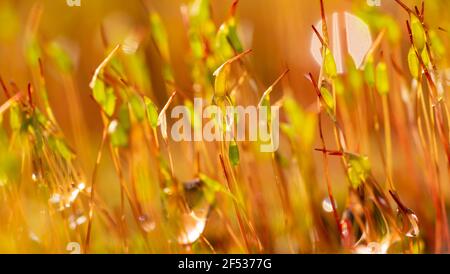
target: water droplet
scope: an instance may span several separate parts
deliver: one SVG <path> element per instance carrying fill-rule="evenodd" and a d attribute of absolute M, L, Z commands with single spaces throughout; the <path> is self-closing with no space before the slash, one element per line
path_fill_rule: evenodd
<path fill-rule="evenodd" d="M 372 242 L 370 244 L 357 246 L 355 250 L 357 254 L 379 254 L 380 252 L 379 253 L 380 248 L 378 243 Z"/>
<path fill-rule="evenodd" d="M 340 221 L 340 225 L 341 235 L 343 242 L 342 242 L 345 247 L 350 248 L 354 245 L 355 237 L 353 234 L 354 230 L 353 231 L 353 226 L 354 216 L 352 212 L 349 208 L 346 208 L 343 213 Z"/>
<path fill-rule="evenodd" d="M 406 233 L 405 235 L 408 237 L 417 237 L 420 231 L 419 228 L 418 224 L 418 220 L 417 216 L 413 213 L 410 213 L 406 215 L 410 223 L 410 228 Z"/>
<path fill-rule="evenodd" d="M 32 181 L 37 182 L 38 181 L 38 177 L 34 172 L 31 177 Z"/>
<path fill-rule="evenodd" d="M 75 230 L 77 225 L 75 221 L 75 217 L 74 215 L 70 215 L 68 219 L 69 223 L 69 228 L 73 230 Z"/>
<path fill-rule="evenodd" d="M 193 211 L 189 213 L 183 214 L 181 218 L 182 226 L 180 233 L 178 235 L 177 240 L 179 244 L 186 245 L 191 244 L 198 240 L 198 239 L 202 234 L 205 228 L 207 219 L 207 215 L 208 213 L 202 210 L 195 212 Z"/>
<path fill-rule="evenodd" d="M 131 55 L 135 53 L 139 47 L 140 43 L 140 38 L 137 33 L 132 33 L 125 39 L 123 44 L 122 49 L 125 54 Z"/>
<path fill-rule="evenodd" d="M 381 243 L 377 242 L 371 242 L 366 245 L 362 244 L 358 245 L 355 249 L 355 253 L 360 254 L 386 254 L 389 247 L 389 242 L 387 241 L 382 241 Z"/>
<path fill-rule="evenodd" d="M 61 195 L 59 193 L 56 193 L 52 194 L 52 195 L 49 200 L 49 202 L 53 204 L 57 204 L 60 203 L 61 199 Z"/>
<path fill-rule="evenodd" d="M 75 188 L 71 193 L 69 198 L 69 202 L 72 203 L 74 202 L 78 195 L 80 191 L 78 188 Z"/>
<path fill-rule="evenodd" d="M 77 187 L 80 191 L 84 190 L 86 188 L 86 184 L 82 181 L 80 182 L 79 183 Z"/>
<path fill-rule="evenodd" d="M 330 199 L 328 198 L 330 197 L 325 197 L 327 198 L 323 199 L 322 203 L 322 207 L 324 211 L 329 213 L 333 212 L 333 206 Z M 334 203 L 337 209 L 337 205 L 335 200 Z"/>
<path fill-rule="evenodd" d="M 405 236 L 410 237 L 417 237 L 420 231 L 419 226 L 419 222 L 418 218 L 414 212 L 410 209 L 405 206 L 400 200 L 399 195 L 395 192 L 391 192 L 391 195 L 397 204 L 398 205 L 397 212 L 397 221 L 399 224 L 402 230 L 405 234 Z"/>
<path fill-rule="evenodd" d="M 69 223 L 69 228 L 73 230 L 74 230 L 79 226 L 86 222 L 87 220 L 86 216 L 82 215 L 74 216 L 76 215 L 70 215 L 68 219 Z"/>
<path fill-rule="evenodd" d="M 173 189 L 169 187 L 165 187 L 163 190 L 164 194 L 168 195 L 172 195 L 174 193 Z"/>
<path fill-rule="evenodd" d="M 86 222 L 87 218 L 83 215 L 79 217 L 76 219 L 77 226 L 78 225 L 80 225 Z"/>
<path fill-rule="evenodd" d="M 199 206 L 203 207 L 204 206 L 208 206 L 206 201 L 205 199 L 204 186 L 203 182 L 199 179 L 193 179 L 195 180 L 188 181 L 183 183 L 183 188 L 185 196 L 185 199 L 189 207 L 189 208 L 193 209 Z"/>
<path fill-rule="evenodd" d="M 147 232 L 153 231 L 154 230 L 156 226 L 155 222 L 148 217 L 148 215 L 144 214 L 140 216 L 139 217 L 138 219 L 140 223 L 143 230 Z"/>
<path fill-rule="evenodd" d="M 108 133 L 111 134 L 115 132 L 117 128 L 118 124 L 118 121 L 116 120 L 112 120 L 114 121 L 111 121 L 108 127 Z"/>
<path fill-rule="evenodd" d="M 345 221 L 341 221 L 340 225 L 341 225 L 342 236 L 347 237 L 349 236 L 349 226 L 348 222 L 344 220 Z"/>
<path fill-rule="evenodd" d="M 40 239 L 34 232 L 30 231 L 29 234 L 29 238 L 33 241 L 39 243 L 40 241 Z"/>
<path fill-rule="evenodd" d="M 207 196 L 212 194 L 210 189 L 209 191 L 207 184 L 197 177 L 195 179 L 183 182 L 182 189 L 183 199 L 180 201 L 183 203 L 182 207 L 179 206 L 180 200 L 178 200 L 178 205 L 175 203 L 172 204 L 176 206 L 174 217 L 174 222 L 176 225 L 176 236 L 175 240 L 182 245 L 189 245 L 197 241 L 204 231 L 210 210 L 211 206 L 211 197 Z"/>

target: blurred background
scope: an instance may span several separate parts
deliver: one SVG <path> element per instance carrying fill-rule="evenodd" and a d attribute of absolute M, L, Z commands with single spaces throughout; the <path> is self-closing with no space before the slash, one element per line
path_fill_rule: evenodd
<path fill-rule="evenodd" d="M 191 85 L 189 68 L 186 57 L 189 50 L 188 38 L 181 14 L 181 5 L 189 2 L 180 0 L 154 1 L 137 0 L 127 1 L 113 0 L 107 1 L 99 0 L 81 1 L 81 7 L 69 7 L 64 0 L 31 1 L 25 0 L 0 0 L 2 27 L 7 30 L 1 37 L 0 64 L 2 77 L 8 80 L 13 79 L 22 87 L 26 87 L 29 76 L 25 59 L 23 41 L 28 18 L 34 4 L 43 3 L 43 12 L 39 32 L 40 39 L 48 41 L 61 41 L 69 49 L 75 60 L 74 76 L 88 117 L 86 121 L 90 128 L 98 130 L 99 122 L 94 104 L 89 98 L 88 84 L 93 72 L 105 55 L 105 50 L 101 38 L 101 28 L 103 24 L 111 44 L 118 44 L 135 28 L 149 29 L 148 18 L 148 8 L 160 14 L 168 33 L 173 66 L 177 83 L 188 90 Z M 315 98 L 308 81 L 302 76 L 311 71 L 318 72 L 319 66 L 314 61 L 310 52 L 310 42 L 313 35 L 311 26 L 320 20 L 320 10 L 319 1 L 275 0 L 241 0 L 237 12 L 241 37 L 246 48 L 253 48 L 253 53 L 249 61 L 257 75 L 268 86 L 284 67 L 290 68 L 289 81 L 296 94 L 302 97 L 302 104 L 309 105 Z M 67 119 L 61 80 L 56 73 L 52 73 L 52 68 L 44 62 L 48 70 L 48 80 L 50 96 L 59 119 Z M 152 84 L 156 90 L 164 89 L 160 68 L 160 58 L 152 42 L 147 40 L 142 47 L 146 49 L 146 55 L 149 62 Z M 426 1 L 427 11 L 431 14 L 437 13 L 440 15 L 427 18 L 431 24 L 447 29 L 449 23 L 446 19 L 449 13 L 447 1 Z M 325 1 L 327 13 L 349 11 L 363 9 L 368 6 L 366 0 L 353 1 L 347 0 Z M 381 0 L 380 12 L 388 14 L 397 20 L 402 32 L 407 15 L 393 0 Z M 218 27 L 227 17 L 233 0 L 211 0 L 212 17 Z M 407 35 L 402 35 L 399 45 L 407 49 Z M 407 6 L 420 5 L 420 1 L 406 0 Z M 61 120 L 61 125 L 68 125 L 67 121 Z"/>
<path fill-rule="evenodd" d="M 81 0 L 81 7 L 69 7 L 65 0 L 0 0 L 0 75 L 6 82 L 13 81 L 24 91 L 33 77 L 28 64 L 24 45 L 29 27 L 33 25 L 33 8 L 40 2 L 42 9 L 41 21 L 36 31 L 38 40 L 47 43 L 54 41 L 60 43 L 69 54 L 73 64 L 70 81 L 55 68 L 55 64 L 44 55 L 42 59 L 51 105 L 70 145 L 77 151 L 83 170 L 90 175 L 95 164 L 95 153 L 101 141 L 102 121 L 97 106 L 90 96 L 89 83 L 96 68 L 105 57 L 107 51 L 102 40 L 102 36 L 111 46 L 120 43 L 134 30 L 138 29 L 146 33 L 150 32 L 148 11 L 155 11 L 160 15 L 168 34 L 171 60 L 175 81 L 181 89 L 190 91 L 193 85 L 188 60 L 189 42 L 180 7 L 190 1 L 176 0 Z M 268 87 L 286 67 L 290 69 L 286 80 L 299 104 L 309 111 L 315 111 L 316 95 L 305 75 L 310 72 L 317 75 L 320 68 L 311 55 L 310 47 L 313 34 L 311 26 L 320 20 L 320 1 L 280 0 L 240 0 L 237 10 L 238 31 L 245 49 L 251 48 L 253 51 L 246 59 L 256 78 Z M 387 45 L 391 51 L 400 53 L 396 61 L 407 71 L 406 55 L 410 45 L 406 31 L 405 21 L 410 17 L 394 0 L 380 0 L 381 7 L 370 7 L 366 0 L 353 1 L 347 0 L 324 0 L 327 14 L 346 11 L 364 17 L 367 11 L 387 15 L 395 21 L 398 29 L 392 29 L 389 35 L 394 42 Z M 144 50 L 152 89 L 156 95 L 155 102 L 160 108 L 167 100 L 161 66 L 162 60 L 155 46 L 147 34 L 140 47 Z M 448 45 L 450 25 L 450 8 L 448 0 L 425 1 L 426 21 L 434 28 L 442 27 L 444 44 Z M 417 200 L 422 190 L 420 185 L 409 185 L 411 173 L 400 167 L 396 172 L 398 192 L 408 191 L 403 200 L 414 209 L 418 209 L 422 201 Z M 99 188 L 110 193 L 107 203 L 118 206 L 119 201 L 116 180 L 110 160 L 106 159 L 101 166 Z M 81 123 L 84 129 L 82 138 L 89 140 L 88 147 L 77 147 L 77 138 L 81 138 L 73 126 L 71 102 L 64 92 L 69 88 L 76 90 L 82 107 Z M 211 0 L 211 13 L 217 27 L 228 18 L 232 0 Z M 338 203 L 341 207 L 345 202 L 347 182 L 342 179 L 344 174 L 338 171 L 333 182 Z M 177 163 L 180 178 L 187 179 L 192 176 L 189 166 Z M 376 177 L 382 174 L 381 160 L 376 155 L 372 158 Z M 442 178 L 442 192 L 446 198 L 449 194 L 449 177 L 444 174 Z M 367 23 L 370 27 L 372 38 L 374 41 L 379 30 L 376 24 Z M 421 1 L 403 0 L 409 6 L 420 5 Z M 340 164 L 338 160 L 331 159 L 331 169 L 338 168 Z M 402 167 L 403 156 L 395 156 L 395 163 Z M 325 197 L 325 185 L 321 184 L 316 186 Z M 320 153 L 314 161 L 321 163 Z M 433 215 L 425 209 L 421 214 Z M 2 93 L 0 102 L 6 101 Z"/>

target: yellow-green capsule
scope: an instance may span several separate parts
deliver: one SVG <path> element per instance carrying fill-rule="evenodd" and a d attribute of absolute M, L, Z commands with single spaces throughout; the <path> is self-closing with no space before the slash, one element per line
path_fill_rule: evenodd
<path fill-rule="evenodd" d="M 375 83 L 375 71 L 373 57 L 372 55 L 371 55 L 367 57 L 366 63 L 364 67 L 364 77 L 367 83 L 370 87 L 373 87 Z"/>
<path fill-rule="evenodd" d="M 419 71 L 420 67 L 418 58 L 417 57 L 416 53 L 413 47 L 411 47 L 408 53 L 408 64 L 409 70 L 412 76 L 412 77 L 417 79 L 419 75 Z"/>
<path fill-rule="evenodd" d="M 411 15 L 411 28 L 413 39 L 414 44 L 420 52 L 423 48 L 424 48 L 426 40 L 425 32 L 423 28 L 422 24 L 418 18 L 415 15 Z"/>
<path fill-rule="evenodd" d="M 389 77 L 387 71 L 387 67 L 385 63 L 383 62 L 379 62 L 376 68 L 376 85 L 377 91 L 382 95 L 386 95 L 389 91 Z"/>
<path fill-rule="evenodd" d="M 320 89 L 320 92 L 324 103 L 326 108 L 330 113 L 334 113 L 334 100 L 333 96 L 329 90 L 324 86 L 323 85 Z"/>
<path fill-rule="evenodd" d="M 421 57 L 423 62 L 425 66 L 425 68 L 426 66 L 427 68 L 430 63 L 430 58 L 426 47 L 422 50 Z"/>
<path fill-rule="evenodd" d="M 324 69 L 325 73 L 328 77 L 333 78 L 337 75 L 336 63 L 335 62 L 334 57 L 331 52 L 328 48 L 325 48 L 324 53 Z"/>
<path fill-rule="evenodd" d="M 230 70 L 230 65 L 227 63 L 221 67 L 214 73 L 215 77 L 215 86 L 214 84 L 215 92 L 215 97 L 222 98 L 226 96 L 228 92 L 228 81 Z"/>
<path fill-rule="evenodd" d="M 433 54 L 434 58 L 439 59 L 444 57 L 445 56 L 445 52 L 446 50 L 444 45 L 442 41 L 436 32 L 430 29 L 429 34 L 431 50 Z"/>
<path fill-rule="evenodd" d="M 230 161 L 233 166 L 237 166 L 239 163 L 239 149 L 236 142 L 234 140 L 230 143 L 229 150 L 229 157 Z"/>

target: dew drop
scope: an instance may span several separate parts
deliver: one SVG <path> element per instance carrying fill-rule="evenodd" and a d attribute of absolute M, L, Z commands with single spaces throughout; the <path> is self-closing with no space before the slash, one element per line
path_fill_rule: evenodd
<path fill-rule="evenodd" d="M 78 195 L 80 191 L 78 188 L 75 188 L 71 193 L 69 198 L 69 202 L 72 203 L 74 202 Z"/>
<path fill-rule="evenodd" d="M 79 183 L 77 187 L 80 191 L 84 190 L 86 188 L 86 184 L 82 181 L 80 182 Z"/>
<path fill-rule="evenodd" d="M 138 40 L 140 40 L 137 34 L 135 32 L 134 34 L 130 34 L 124 41 L 122 48 L 123 52 L 126 54 L 131 55 L 135 53 L 139 47 L 140 41 Z"/>
<path fill-rule="evenodd" d="M 112 120 L 108 127 L 108 133 L 111 134 L 115 132 L 118 126 L 118 122 L 117 120 L 113 120 L 113 122 Z"/>
<path fill-rule="evenodd" d="M 156 226 L 155 222 L 148 217 L 148 215 L 144 214 L 138 217 L 138 219 L 140 224 L 142 228 L 145 232 L 149 232 L 154 230 Z"/>
<path fill-rule="evenodd" d="M 68 219 L 69 223 L 69 228 L 73 230 L 74 230 L 79 226 L 86 222 L 87 220 L 86 216 L 82 215 L 74 216 L 76 215 L 70 215 Z"/>
<path fill-rule="evenodd" d="M 37 182 L 38 181 L 38 177 L 34 172 L 31 177 L 32 181 Z"/>
<path fill-rule="evenodd" d="M 371 242 L 366 245 L 362 244 L 358 245 L 355 249 L 355 253 L 360 254 L 386 254 L 389 247 L 389 243 L 386 241 L 382 241 L 381 243 L 377 242 Z"/>
<path fill-rule="evenodd" d="M 52 195 L 49 200 L 49 202 L 53 204 L 57 204 L 60 203 L 61 199 L 61 195 L 59 193 L 56 193 L 52 194 Z"/>
<path fill-rule="evenodd" d="M 333 206 L 330 199 L 328 198 L 330 197 L 325 197 L 327 198 L 323 199 L 322 203 L 322 207 L 324 211 L 329 213 L 333 212 Z M 335 200 L 334 203 L 337 209 L 337 205 Z"/>
<path fill-rule="evenodd" d="M 163 190 L 164 194 L 169 195 L 169 196 L 174 194 L 174 189 L 170 187 L 165 187 Z"/>
<path fill-rule="evenodd" d="M 398 197 L 397 193 L 393 192 L 391 192 L 391 196 L 393 197 L 396 202 L 398 206 L 397 211 L 397 221 L 400 225 L 405 236 L 410 237 L 416 237 L 418 236 L 420 231 L 419 226 L 419 221 L 417 216 L 414 212 L 414 211 L 408 208 L 401 202 L 399 197 Z"/>
<path fill-rule="evenodd" d="M 198 240 L 204 231 L 210 210 L 211 206 L 210 201 L 207 196 L 208 192 L 207 185 L 201 180 L 197 178 L 183 183 L 184 202 L 186 203 L 187 209 L 182 211 L 179 216 L 179 226 L 176 239 L 179 244 L 188 245 L 193 243 Z"/>
<path fill-rule="evenodd" d="M 77 226 L 76 222 L 75 221 L 75 217 L 74 215 L 70 215 L 68 219 L 69 223 L 69 227 L 71 230 L 75 230 Z"/>
<path fill-rule="evenodd" d="M 419 228 L 418 224 L 418 220 L 417 216 L 413 213 L 410 213 L 406 215 L 410 223 L 410 228 L 406 233 L 405 235 L 408 237 L 417 237 L 420 231 Z"/>
<path fill-rule="evenodd" d="M 177 238 L 178 244 L 186 245 L 194 243 L 202 234 L 205 228 L 207 219 L 207 212 L 203 210 L 200 210 L 196 212 L 192 211 L 189 213 L 183 214 L 181 218 L 182 220 L 182 228 Z"/>
<path fill-rule="evenodd" d="M 347 222 L 348 221 L 341 221 L 340 225 L 341 225 L 342 236 L 347 237 L 349 236 L 349 226 Z"/>
<path fill-rule="evenodd" d="M 32 231 L 30 231 L 29 234 L 29 238 L 33 241 L 37 243 L 41 242 L 40 241 L 40 238 Z"/>
<path fill-rule="evenodd" d="M 86 222 L 87 218 L 83 215 L 79 217 L 76 219 L 77 226 L 78 225 L 80 225 Z"/>

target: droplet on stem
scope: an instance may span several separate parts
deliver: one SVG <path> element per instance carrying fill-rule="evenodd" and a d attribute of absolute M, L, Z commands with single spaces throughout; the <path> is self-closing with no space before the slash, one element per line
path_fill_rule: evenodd
<path fill-rule="evenodd" d="M 191 244 L 198 240 L 202 234 L 205 228 L 207 219 L 207 212 L 198 210 L 198 212 L 191 211 L 190 213 L 183 214 L 181 218 L 181 223 L 182 227 L 180 232 L 178 235 L 177 240 L 179 244 L 186 245 Z"/>
<path fill-rule="evenodd" d="M 156 226 L 155 222 L 149 218 L 149 216 L 145 214 L 144 214 L 140 216 L 139 215 L 138 219 L 142 229 L 146 232 L 149 232 L 154 230 Z"/>

